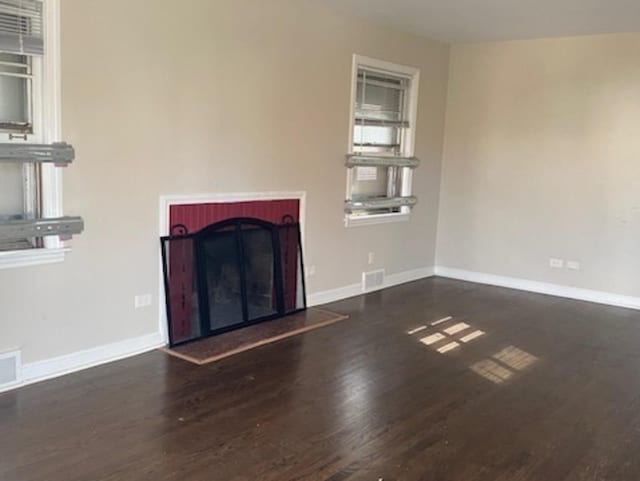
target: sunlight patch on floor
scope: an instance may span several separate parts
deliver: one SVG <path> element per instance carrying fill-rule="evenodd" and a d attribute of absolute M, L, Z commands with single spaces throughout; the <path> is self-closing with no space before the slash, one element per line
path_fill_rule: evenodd
<path fill-rule="evenodd" d="M 470 327 L 468 324 L 464 323 L 458 323 L 444 330 L 443 332 L 451 336 L 452 335 L 456 334 L 461 331 L 469 329 Z"/>
<path fill-rule="evenodd" d="M 454 341 L 439 348 L 436 350 L 440 353 L 443 354 L 447 352 L 451 351 L 461 346 L 460 345 L 459 343 Z"/>
<path fill-rule="evenodd" d="M 411 336 L 427 330 L 429 327 L 438 326 L 453 320 L 452 324 L 448 327 L 444 327 L 432 334 L 420 338 L 419 341 L 426 346 L 430 346 L 441 355 L 461 347 L 461 343 L 466 344 L 486 334 L 480 330 L 474 330 L 473 332 L 463 335 L 464 331 L 468 331 L 473 327 L 465 322 L 456 322 L 452 316 L 448 316 L 432 322 L 428 325 L 420 325 L 406 332 Z"/>
<path fill-rule="evenodd" d="M 508 346 L 490 357 L 470 366 L 471 370 L 492 382 L 497 384 L 501 384 L 512 377 L 517 373 L 526 369 L 538 361 L 537 357 L 514 346 Z"/>
<path fill-rule="evenodd" d="M 477 329 L 467 322 L 457 322 L 452 315 L 429 323 L 418 326 L 406 332 L 411 336 L 425 331 L 436 326 L 450 322 L 448 327 L 444 326 L 432 329 L 432 333 L 419 338 L 419 342 L 438 353 L 443 354 L 458 350 L 465 345 L 487 335 L 485 331 Z M 511 345 L 484 359 L 470 365 L 471 371 L 496 384 L 502 384 L 514 377 L 518 373 L 528 368 L 538 361 L 537 357 L 521 349 Z"/>
<path fill-rule="evenodd" d="M 501 384 L 513 376 L 513 372 L 508 369 L 489 359 L 485 359 L 476 363 L 471 366 L 471 370 L 488 380 L 497 384 Z"/>
<path fill-rule="evenodd" d="M 486 332 L 479 330 L 477 330 L 473 332 L 460 338 L 460 341 L 464 343 L 468 343 L 484 335 L 485 333 Z"/>
<path fill-rule="evenodd" d="M 444 339 L 446 339 L 446 336 L 440 333 L 437 333 L 420 339 L 420 342 L 428 346 L 429 346 L 438 342 Z"/>
<path fill-rule="evenodd" d="M 417 333 L 427 329 L 428 327 L 425 325 L 424 325 L 413 329 L 407 332 L 408 335 L 413 335 Z"/>
<path fill-rule="evenodd" d="M 451 316 L 449 316 L 438 320 L 431 323 L 431 326 L 436 326 L 443 323 L 447 322 L 453 319 Z"/>
<path fill-rule="evenodd" d="M 521 371 L 530 366 L 538 360 L 536 357 L 524 351 L 513 346 L 509 346 L 498 353 L 492 356 L 496 360 L 517 371 Z"/>

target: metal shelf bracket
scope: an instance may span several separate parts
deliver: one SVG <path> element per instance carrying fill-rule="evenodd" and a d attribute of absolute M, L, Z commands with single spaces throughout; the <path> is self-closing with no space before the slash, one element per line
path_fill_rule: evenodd
<path fill-rule="evenodd" d="M 55 218 L 28 220 L 13 220 L 0 222 L 0 241 L 14 241 L 29 238 L 36 238 L 48 236 L 59 236 L 63 238 L 70 237 L 76 234 L 80 234 L 84 229 L 84 220 L 80 217 L 60 217 Z"/>
<path fill-rule="evenodd" d="M 7 143 L 0 143 L 0 163 L 47 163 L 62 167 L 67 166 L 75 159 L 74 147 L 64 142 L 49 144 L 29 144 Z"/>

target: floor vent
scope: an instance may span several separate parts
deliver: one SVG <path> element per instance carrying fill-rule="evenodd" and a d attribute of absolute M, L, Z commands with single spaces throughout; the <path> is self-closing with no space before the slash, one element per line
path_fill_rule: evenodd
<path fill-rule="evenodd" d="M 384 286 L 385 270 L 381 268 L 381 270 L 372 271 L 368 272 L 363 272 L 362 277 L 362 286 L 364 291 L 368 291 L 381 288 Z"/>
<path fill-rule="evenodd" d="M 20 382 L 21 360 L 20 351 L 14 352 L 0 353 L 0 391 L 18 384 Z"/>

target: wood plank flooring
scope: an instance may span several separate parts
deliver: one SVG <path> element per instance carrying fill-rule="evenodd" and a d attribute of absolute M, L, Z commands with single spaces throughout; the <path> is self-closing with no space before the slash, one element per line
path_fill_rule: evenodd
<path fill-rule="evenodd" d="M 433 278 L 333 304 L 327 308 L 350 315 L 349 320 L 204 366 L 196 366 L 158 351 L 0 395 L 0 481 L 105 481 L 109 480 L 198 481 L 419 481 L 632 481 L 640 479 L 640 366 L 640 312 L 437 278 Z M 461 338 L 477 331 L 484 333 L 465 343 Z M 432 322 L 451 316 L 451 320 L 432 326 Z M 432 342 L 437 333 L 445 338 Z M 438 351 L 457 342 L 446 352 Z"/>

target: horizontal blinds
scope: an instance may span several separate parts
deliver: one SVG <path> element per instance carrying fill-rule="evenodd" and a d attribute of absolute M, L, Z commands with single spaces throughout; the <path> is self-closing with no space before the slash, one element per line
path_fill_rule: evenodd
<path fill-rule="evenodd" d="M 346 158 L 346 166 L 350 168 L 355 167 L 375 166 L 380 167 L 398 167 L 417 168 L 420 162 L 418 158 L 414 157 L 384 156 L 360 155 L 349 154 Z"/>
<path fill-rule="evenodd" d="M 348 213 L 352 213 L 353 211 L 373 209 L 400 208 L 398 207 L 413 207 L 417 202 L 417 198 L 413 196 L 409 196 L 405 197 L 396 197 L 392 198 L 386 197 L 382 197 L 364 198 L 356 200 L 347 200 L 345 203 L 345 211 Z"/>
<path fill-rule="evenodd" d="M 361 67 L 358 73 L 355 119 L 357 124 L 365 126 L 389 126 L 405 128 L 410 126 L 404 114 L 406 98 L 410 84 L 409 79 L 368 70 Z"/>
<path fill-rule="evenodd" d="M 358 81 L 365 83 L 368 85 L 376 86 L 386 88 L 390 88 L 398 90 L 407 90 L 409 86 L 408 80 L 407 79 L 395 76 L 390 76 L 373 71 L 361 68 L 358 75 Z"/>
<path fill-rule="evenodd" d="M 0 51 L 24 55 L 43 55 L 44 51 L 43 16 L 43 3 L 38 0 L 0 0 Z"/>
<path fill-rule="evenodd" d="M 386 127 L 403 128 L 407 128 L 410 126 L 408 121 L 400 120 L 393 120 L 377 119 L 361 117 L 356 116 L 355 121 L 356 119 L 357 126 L 374 127 Z"/>

